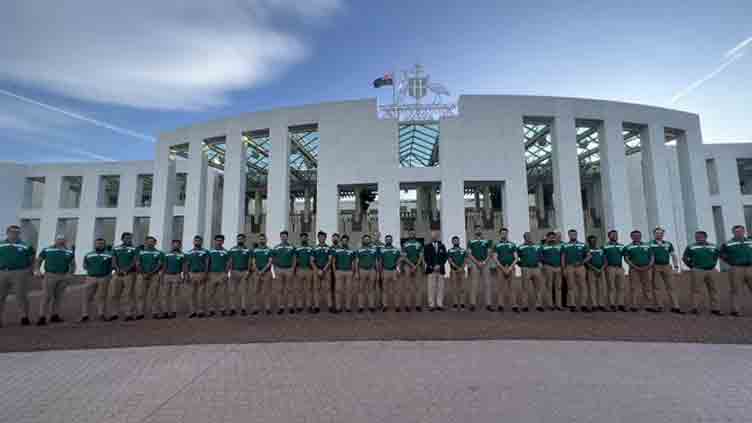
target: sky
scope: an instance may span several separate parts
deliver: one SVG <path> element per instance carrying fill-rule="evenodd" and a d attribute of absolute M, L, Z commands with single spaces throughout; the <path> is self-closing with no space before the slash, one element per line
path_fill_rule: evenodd
<path fill-rule="evenodd" d="M 229 0 L 198 1 L 176 0 L 69 0 L 61 3 L 44 0 L 6 0 L 0 3 L 0 146 L 4 147 L 2 161 L 38 162 L 152 159 L 155 139 L 160 132 L 241 113 L 302 104 L 378 97 L 384 103 L 392 96 L 390 88 L 374 89 L 371 81 L 387 72 L 423 64 L 433 80 L 442 83 L 454 94 L 521 94 L 581 97 L 633 102 L 689 111 L 700 114 L 705 142 L 752 142 L 752 1 L 701 0 L 617 1 L 566 0 L 526 2 L 494 0 L 465 1 Z"/>

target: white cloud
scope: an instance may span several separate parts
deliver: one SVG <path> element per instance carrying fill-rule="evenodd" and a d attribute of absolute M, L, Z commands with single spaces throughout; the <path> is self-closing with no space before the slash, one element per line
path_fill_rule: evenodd
<path fill-rule="evenodd" d="M 279 75 L 285 68 L 305 58 L 309 50 L 300 35 L 289 28 L 296 23 L 298 27 L 330 15 L 340 7 L 340 0 L 217 0 L 209 2 L 187 2 L 180 0 L 132 0 L 127 2 L 74 0 L 58 3 L 41 0 L 8 0 L 0 4 L 0 54 L 3 64 L 0 68 L 0 78 L 32 84 L 57 93 L 85 100 L 151 109 L 198 109 L 225 104 L 229 91 L 248 88 Z"/>

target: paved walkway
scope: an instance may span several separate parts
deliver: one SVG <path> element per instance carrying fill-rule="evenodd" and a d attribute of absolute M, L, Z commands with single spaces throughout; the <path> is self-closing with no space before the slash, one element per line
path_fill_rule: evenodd
<path fill-rule="evenodd" d="M 109 350 L 64 351 L 0 354 L 0 422 L 40 422 L 312 422 L 548 422 L 735 422 L 750 421 L 752 414 L 752 350 L 751 346 L 645 343 L 531 341 L 468 341 L 460 342 L 392 342 L 294 343 L 156 347 Z"/>

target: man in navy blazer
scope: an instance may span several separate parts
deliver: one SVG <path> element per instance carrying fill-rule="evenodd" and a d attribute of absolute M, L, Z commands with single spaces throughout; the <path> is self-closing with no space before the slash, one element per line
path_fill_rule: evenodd
<path fill-rule="evenodd" d="M 429 310 L 432 311 L 438 310 L 443 311 L 444 290 L 445 282 L 444 273 L 445 275 L 445 265 L 448 259 L 447 249 L 440 239 L 440 235 L 439 231 L 435 230 L 431 234 L 431 242 L 424 244 L 424 250 L 425 272 L 427 275 L 427 286 Z"/>

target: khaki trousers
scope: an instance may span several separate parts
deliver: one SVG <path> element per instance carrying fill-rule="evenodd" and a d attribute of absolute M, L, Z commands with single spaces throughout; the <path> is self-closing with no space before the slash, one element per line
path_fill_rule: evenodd
<path fill-rule="evenodd" d="M 497 268 L 497 278 L 498 282 L 497 287 L 497 306 L 503 307 L 508 306 L 513 308 L 518 307 L 521 301 L 522 293 L 520 288 L 521 284 L 520 280 L 514 277 L 514 268 L 509 268 L 509 274 L 505 273 L 502 268 Z"/>
<path fill-rule="evenodd" d="M 717 272 L 716 270 L 691 269 L 691 282 L 692 304 L 694 309 L 698 309 L 700 303 L 704 296 L 701 287 L 703 284 L 707 290 L 708 294 L 710 309 L 713 311 L 720 311 L 720 302 L 719 295 L 714 277 Z"/>
<path fill-rule="evenodd" d="M 741 291 L 745 285 L 752 293 L 752 266 L 731 266 L 728 273 L 729 277 L 730 293 L 730 306 L 731 312 L 739 312 L 738 301 L 737 297 L 741 294 Z"/>
<path fill-rule="evenodd" d="M 641 270 L 630 268 L 629 277 L 630 282 L 631 302 L 631 307 L 641 308 L 644 306 L 651 307 L 655 307 L 655 297 L 651 282 L 651 269 Z M 642 303 L 640 300 L 640 290 L 642 294 Z"/>
<path fill-rule="evenodd" d="M 274 301 L 278 309 L 281 309 L 287 307 L 294 308 L 293 297 L 294 287 L 292 286 L 294 277 L 292 269 L 275 268 L 275 279 L 273 283 L 273 293 Z"/>
<path fill-rule="evenodd" d="M 550 307 L 562 307 L 562 300 L 561 295 L 562 291 L 561 286 L 562 272 L 560 267 L 544 265 L 542 271 L 545 282 L 545 288 L 543 294 L 542 303 Z"/>
<path fill-rule="evenodd" d="M 428 306 L 432 308 L 437 307 L 444 308 L 445 284 L 445 277 L 437 271 L 427 274 L 427 282 Z"/>
<path fill-rule="evenodd" d="M 226 307 L 225 298 L 226 298 L 227 282 L 228 277 L 226 272 L 210 272 L 208 276 L 208 280 L 206 285 L 205 306 L 209 312 L 216 310 L 225 311 Z"/>
<path fill-rule="evenodd" d="M 679 308 L 678 296 L 674 288 L 674 272 L 670 265 L 654 265 L 653 268 L 651 282 L 651 286 L 656 306 L 660 308 L 665 302 L 663 296 L 659 297 L 659 291 L 665 292 L 667 298 L 670 302 L 670 306 L 673 308 Z M 661 290 L 658 282 L 659 278 L 663 284 L 663 290 Z"/>
<path fill-rule="evenodd" d="M 205 299 L 207 287 L 207 274 L 202 272 L 192 272 L 189 274 L 190 288 L 190 313 L 197 313 L 204 312 Z"/>
<path fill-rule="evenodd" d="M 586 270 L 584 265 L 574 265 L 570 266 L 567 266 L 565 270 L 568 286 L 567 303 L 569 307 L 585 306 L 588 298 L 588 289 L 586 281 Z"/>
<path fill-rule="evenodd" d="M 273 295 L 273 279 L 271 271 L 269 270 L 265 272 L 255 272 L 254 276 L 252 279 L 252 285 L 251 289 L 254 295 L 254 299 L 253 303 L 254 311 L 261 311 L 262 305 L 267 312 L 271 311 L 271 302 Z"/>
<path fill-rule="evenodd" d="M 50 317 L 59 314 L 60 310 L 60 305 L 63 300 L 65 290 L 72 275 L 68 273 L 60 274 L 45 272 L 42 287 L 42 295 L 40 303 L 40 317 Z"/>
<path fill-rule="evenodd" d="M 400 304 L 399 282 L 400 276 L 397 270 L 383 270 L 382 274 L 383 286 L 383 304 L 385 308 L 391 305 L 398 308 Z"/>
<path fill-rule="evenodd" d="M 312 273 L 312 280 L 311 299 L 314 307 L 319 307 L 326 303 L 329 308 L 333 307 L 333 302 L 331 293 L 330 274 L 331 274 L 329 270 L 325 271 L 315 270 Z"/>
<path fill-rule="evenodd" d="M 625 306 L 626 302 L 626 279 L 623 267 L 619 266 L 607 266 L 605 271 L 607 284 L 607 297 L 610 306 Z"/>
<path fill-rule="evenodd" d="M 99 316 L 106 316 L 109 284 L 111 279 L 110 275 L 99 277 L 95 277 L 87 276 L 85 282 L 84 290 L 82 298 L 82 316 L 88 316 L 90 307 L 92 303 L 96 302 L 97 312 Z"/>
<path fill-rule="evenodd" d="M 181 274 L 164 274 L 161 281 L 159 290 L 161 299 L 161 307 L 163 312 L 177 313 L 179 300 L 181 297 L 181 288 L 183 279 Z"/>
<path fill-rule="evenodd" d="M 247 301 L 250 282 L 250 277 L 248 271 L 243 271 L 231 270 L 227 284 L 227 288 L 225 291 L 225 303 L 230 310 L 234 310 L 238 307 L 243 310 L 247 310 Z"/>
<path fill-rule="evenodd" d="M 335 270 L 335 303 L 337 308 L 341 309 L 352 310 L 352 292 L 354 288 L 353 285 L 353 272 L 348 270 Z"/>
<path fill-rule="evenodd" d="M 424 303 L 424 299 L 427 294 L 424 293 L 425 284 L 423 282 L 423 274 L 417 266 L 414 271 L 410 266 L 405 266 L 402 289 L 405 300 L 405 307 L 422 307 Z"/>
<path fill-rule="evenodd" d="M 33 275 L 29 269 L 0 271 L 0 323 L 2 323 L 4 312 L 5 303 L 12 285 L 14 288 L 17 302 L 22 311 L 24 317 L 28 317 L 30 313 L 30 305 L 28 295 L 30 287 L 31 279 Z"/>
<path fill-rule="evenodd" d="M 466 272 L 464 268 L 460 269 L 451 269 L 449 279 L 450 284 L 449 286 L 450 296 L 454 305 L 458 306 L 466 304 L 468 298 L 467 281 Z"/>
<path fill-rule="evenodd" d="M 376 307 L 376 303 L 378 295 L 378 273 L 373 269 L 368 270 L 364 269 L 359 269 L 360 280 L 359 285 L 358 303 L 361 308 L 365 306 L 364 304 L 367 299 L 369 309 Z"/>
<path fill-rule="evenodd" d="M 596 271 L 591 269 L 587 269 L 586 277 L 587 293 L 587 304 L 583 302 L 583 305 L 588 305 L 591 307 L 605 307 L 609 303 L 604 274 L 604 271 Z"/>
<path fill-rule="evenodd" d="M 545 289 L 545 282 L 540 268 L 526 267 L 521 267 L 521 277 L 520 281 L 521 293 L 521 298 L 520 305 L 524 307 L 542 307 L 542 299 Z"/>
<path fill-rule="evenodd" d="M 110 303 L 113 310 L 113 314 L 118 314 L 122 311 L 127 317 L 136 312 L 137 303 L 136 296 L 137 289 L 136 288 L 138 275 L 134 272 L 130 272 L 120 276 L 116 275 L 112 277 L 110 284 Z"/>
<path fill-rule="evenodd" d="M 488 264 L 479 266 L 473 262 L 471 260 L 468 266 L 469 275 L 471 280 L 470 295 L 470 305 L 476 305 L 478 301 L 478 290 L 482 287 L 484 294 L 485 306 L 492 306 L 492 286 L 488 268 Z"/>
<path fill-rule="evenodd" d="M 159 298 L 160 278 L 159 274 L 139 274 L 136 285 L 136 297 L 137 311 L 139 315 L 143 315 L 150 311 L 156 313 L 160 305 Z"/>
<path fill-rule="evenodd" d="M 308 291 L 310 288 L 310 281 L 312 278 L 312 274 L 310 269 L 304 269 L 298 268 L 292 276 L 289 284 L 290 290 L 289 296 L 290 296 L 289 300 L 293 307 L 299 309 L 306 307 L 307 295 Z"/>

